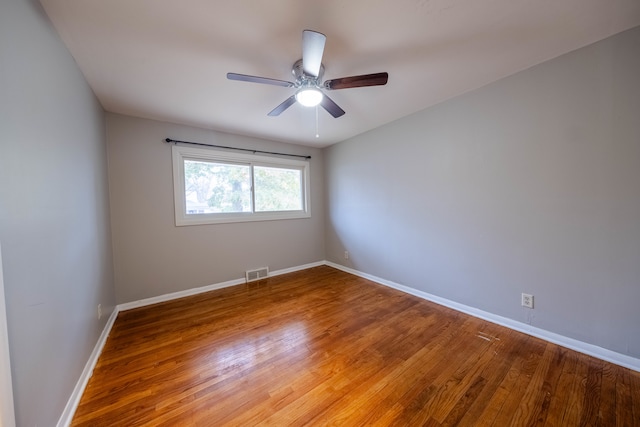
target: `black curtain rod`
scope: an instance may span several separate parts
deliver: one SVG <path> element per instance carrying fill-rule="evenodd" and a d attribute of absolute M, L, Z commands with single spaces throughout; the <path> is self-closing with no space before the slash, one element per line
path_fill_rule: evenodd
<path fill-rule="evenodd" d="M 170 139 L 172 138 L 166 138 L 164 142 L 169 143 L 179 144 L 177 143 L 211 147 L 220 148 L 234 150 L 250 152 L 256 154 L 256 153 L 265 154 L 284 156 L 302 158 L 307 159 L 311 159 L 311 156 L 299 155 L 283 153 L 263 151 L 259 150 L 248 149 L 226 146 L 216 145 L 185 141 Z"/>

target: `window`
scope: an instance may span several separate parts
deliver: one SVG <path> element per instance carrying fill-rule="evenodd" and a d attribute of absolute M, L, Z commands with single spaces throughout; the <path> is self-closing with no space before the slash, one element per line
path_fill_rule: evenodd
<path fill-rule="evenodd" d="M 254 155 L 179 146 L 172 146 L 176 226 L 186 225 L 301 218 L 310 217 L 308 197 L 309 191 L 309 161 L 285 159 Z"/>

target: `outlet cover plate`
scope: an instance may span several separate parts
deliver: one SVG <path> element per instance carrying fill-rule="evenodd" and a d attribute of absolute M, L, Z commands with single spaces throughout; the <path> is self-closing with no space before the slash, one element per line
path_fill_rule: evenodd
<path fill-rule="evenodd" d="M 530 294 L 522 293 L 521 298 L 521 306 L 533 309 L 534 307 L 534 296 Z"/>

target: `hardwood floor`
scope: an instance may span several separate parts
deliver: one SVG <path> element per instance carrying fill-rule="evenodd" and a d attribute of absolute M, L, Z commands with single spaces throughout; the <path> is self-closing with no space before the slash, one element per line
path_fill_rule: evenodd
<path fill-rule="evenodd" d="M 560 426 L 640 426 L 640 374 L 376 284 L 325 266 L 120 313 L 76 412 L 73 426 L 251 426 L 255 425 L 426 426 L 514 426 L 537 425 Z"/>

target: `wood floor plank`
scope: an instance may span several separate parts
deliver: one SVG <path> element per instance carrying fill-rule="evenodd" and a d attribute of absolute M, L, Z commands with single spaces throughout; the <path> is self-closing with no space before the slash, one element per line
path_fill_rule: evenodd
<path fill-rule="evenodd" d="M 482 423 L 487 426 L 489 420 L 484 419 L 483 415 L 491 400 L 495 396 L 500 385 L 511 368 L 513 361 L 517 359 L 522 349 L 520 346 L 512 346 L 512 336 L 517 332 L 510 330 L 504 330 L 502 334 L 502 338 L 496 337 L 491 337 L 501 343 L 493 348 L 494 356 L 490 362 L 484 368 L 480 375 L 486 382 L 481 392 L 471 403 L 466 409 L 456 424 L 462 426 L 476 426 Z M 487 417 L 495 417 L 495 413 L 492 415 L 487 413 Z"/>
<path fill-rule="evenodd" d="M 564 349 L 565 351 L 564 364 L 557 383 L 555 392 L 552 394 L 547 416 L 544 425 L 548 427 L 559 427 L 563 425 L 562 421 L 567 403 L 572 391 L 573 382 L 575 378 L 575 372 L 578 355 L 576 352 Z"/>
<path fill-rule="evenodd" d="M 580 422 L 584 405 L 584 398 L 586 394 L 586 381 L 588 369 L 588 358 L 583 355 L 577 355 L 577 360 L 573 374 L 573 379 L 570 391 L 569 392 L 564 413 L 562 419 L 562 425 L 581 425 Z"/>
<path fill-rule="evenodd" d="M 616 401 L 617 397 L 616 392 L 616 375 L 617 367 L 610 364 L 603 364 L 602 369 L 602 381 L 600 403 L 598 414 L 598 426 L 607 425 L 617 425 L 616 406 Z"/>
<path fill-rule="evenodd" d="M 631 415 L 633 422 L 628 425 L 640 426 L 640 372 L 625 370 L 627 375 L 630 380 L 628 383 L 631 396 L 631 408 L 628 412 L 632 414 Z"/>
<path fill-rule="evenodd" d="M 474 420 L 470 420 L 470 425 L 475 426 L 485 427 L 494 425 L 494 421 L 513 392 L 513 390 L 519 379 L 530 350 L 530 346 L 528 344 L 532 338 L 528 336 L 524 336 L 515 332 L 512 335 L 513 339 L 509 341 L 509 345 L 510 349 L 505 362 L 508 366 L 508 369 L 504 376 L 498 381 L 499 383 L 496 389 L 488 399 L 488 401 L 478 410 L 479 414 L 478 418 Z"/>
<path fill-rule="evenodd" d="M 544 388 L 544 379 L 547 375 L 549 369 L 554 356 L 555 346 L 547 345 L 544 352 L 537 365 L 536 369 L 533 374 L 514 414 L 510 421 L 509 425 L 528 425 L 533 424 L 536 419 L 541 408 L 541 403 L 545 400 L 547 391 Z"/>
<path fill-rule="evenodd" d="M 602 373 L 604 362 L 598 360 L 593 358 L 589 358 L 587 375 L 585 385 L 585 391 L 583 409 L 580 424 L 583 425 L 599 425 L 599 415 L 601 395 Z"/>
<path fill-rule="evenodd" d="M 494 426 L 523 425 L 577 426 L 582 425 L 637 426 L 640 413 L 640 374 L 373 283 L 327 266 L 323 266 L 120 313 L 83 395 L 73 421 L 72 426 L 296 426 L 319 425 L 354 426 Z"/>
<path fill-rule="evenodd" d="M 359 389 L 354 391 L 362 401 L 376 400 L 383 403 L 372 408 L 366 405 L 357 406 L 351 404 L 350 400 L 345 399 L 338 403 L 334 409 L 339 420 L 345 421 L 349 419 L 353 422 L 363 425 L 374 423 L 378 418 L 397 418 L 399 414 L 403 410 L 402 406 L 397 407 L 392 403 L 401 401 L 404 388 L 396 388 L 395 384 L 402 384 L 406 387 L 409 381 L 417 377 L 417 373 L 422 369 L 431 365 L 434 372 L 438 371 L 437 366 L 434 362 L 434 358 L 440 354 L 453 337 L 444 333 L 438 333 L 431 338 L 428 338 L 425 345 L 420 348 L 408 359 L 399 361 L 395 364 L 387 366 L 386 370 L 381 372 L 380 378 L 373 378 L 370 384 L 365 383 Z M 388 412 L 389 405 L 394 409 L 384 416 L 382 414 Z M 434 331 L 442 331 L 433 327 Z"/>
<path fill-rule="evenodd" d="M 497 427 L 511 425 L 511 421 L 516 416 L 529 385 L 541 359 L 543 354 L 547 347 L 547 343 L 537 339 L 532 339 L 528 341 L 529 345 L 527 354 L 523 358 L 522 363 L 517 365 L 517 370 L 509 373 L 513 376 L 508 378 L 505 387 L 506 396 L 492 424 Z"/>
<path fill-rule="evenodd" d="M 442 334 L 442 341 L 428 351 L 416 353 L 417 357 L 411 359 L 412 363 L 403 370 L 400 375 L 391 382 L 387 383 L 389 387 L 388 392 L 384 392 L 374 398 L 381 399 L 381 404 L 373 409 L 368 418 L 367 422 L 375 420 L 381 413 L 385 413 L 387 408 L 399 404 L 402 409 L 398 414 L 398 407 L 395 407 L 393 413 L 397 413 L 393 424 L 401 425 L 405 424 L 414 416 L 415 408 L 419 406 L 416 402 L 431 396 L 433 391 L 440 387 L 435 386 L 429 388 L 432 382 L 441 377 L 440 382 L 444 381 L 442 373 L 446 370 L 452 372 L 457 369 L 456 360 L 464 360 L 464 355 L 459 351 L 465 348 L 469 349 L 468 340 L 469 335 L 467 330 L 479 321 L 475 319 L 466 319 L 454 332 Z M 397 387 L 397 384 L 402 384 L 402 387 Z M 386 414 L 387 419 L 391 414 Z"/>
<path fill-rule="evenodd" d="M 468 361 L 473 362 L 466 365 L 463 363 L 453 375 L 449 381 L 446 387 L 449 391 L 446 397 L 439 402 L 435 408 L 433 418 L 444 425 L 449 425 L 454 419 L 456 425 L 465 413 L 460 411 L 461 405 L 466 411 L 480 393 L 486 384 L 486 380 L 480 374 L 495 360 L 497 351 L 500 351 L 501 340 L 495 340 L 498 336 L 502 336 L 499 331 L 505 331 L 504 338 L 508 336 L 505 330 L 497 325 L 486 323 L 483 328 L 476 335 L 477 338 L 486 342 L 486 346 L 484 352 L 478 351 L 478 358 L 469 357 Z M 470 393 L 474 393 L 474 399 L 469 398 Z M 457 408 L 454 415 L 452 414 L 453 408 Z"/>

